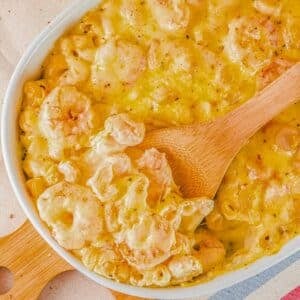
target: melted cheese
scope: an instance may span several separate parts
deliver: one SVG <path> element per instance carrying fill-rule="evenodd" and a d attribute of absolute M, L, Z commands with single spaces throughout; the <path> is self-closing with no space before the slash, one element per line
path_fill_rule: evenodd
<path fill-rule="evenodd" d="M 24 149 L 23 169 L 28 179 L 27 186 L 33 198 L 38 201 L 41 218 L 54 230 L 53 234 L 62 245 L 73 251 L 87 267 L 102 275 L 116 280 L 141 286 L 165 286 L 177 284 L 193 284 L 245 265 L 261 257 L 278 251 L 283 244 L 300 232 L 300 103 L 293 105 L 258 132 L 240 152 L 232 163 L 216 196 L 215 203 L 208 199 L 183 199 L 174 182 L 165 156 L 154 149 L 141 153 L 135 146 L 142 141 L 145 131 L 163 127 L 211 120 L 230 111 L 248 99 L 300 59 L 300 2 L 291 0 L 226 0 L 171 0 L 167 1 L 107 0 L 86 15 L 57 41 L 44 63 L 41 77 L 24 85 L 23 106 L 20 116 L 20 139 Z M 66 197 L 65 186 L 72 196 Z M 77 228 L 83 228 L 78 236 Z"/>

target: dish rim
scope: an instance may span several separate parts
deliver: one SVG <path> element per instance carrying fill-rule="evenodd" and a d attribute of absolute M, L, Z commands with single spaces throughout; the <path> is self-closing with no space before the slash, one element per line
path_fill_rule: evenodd
<path fill-rule="evenodd" d="M 87 269 L 82 263 L 66 250 L 59 246 L 39 217 L 30 197 L 26 190 L 23 178 L 23 172 L 18 158 L 17 133 L 18 125 L 17 118 L 20 106 L 22 89 L 25 80 L 32 76 L 52 47 L 55 41 L 75 22 L 85 13 L 102 2 L 99 0 L 76 0 L 59 14 L 33 41 L 22 56 L 14 71 L 9 83 L 4 99 L 2 107 L 1 124 L 1 135 L 2 153 L 9 180 L 18 201 L 29 220 L 40 235 L 57 254 L 64 259 L 77 270 L 100 285 L 130 295 L 149 298 L 170 299 L 181 299 L 186 297 L 207 296 L 245 280 L 269 268 L 289 256 L 297 252 L 300 247 L 300 236 L 296 237 L 283 246 L 277 254 L 263 257 L 243 268 L 220 275 L 208 282 L 192 285 L 194 286 L 182 287 L 152 288 L 138 287 L 108 279 L 99 275 L 94 272 Z M 36 65 L 33 69 L 32 65 Z"/>

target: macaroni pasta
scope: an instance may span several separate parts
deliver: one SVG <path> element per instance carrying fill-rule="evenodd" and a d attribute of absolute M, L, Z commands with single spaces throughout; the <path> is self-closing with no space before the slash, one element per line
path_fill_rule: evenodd
<path fill-rule="evenodd" d="M 166 155 L 155 149 L 140 150 L 139 146 L 147 132 L 157 128 L 212 120 L 235 108 L 248 99 L 300 59 L 300 2 L 291 0 L 268 1 L 264 0 L 229 0 L 171 0 L 167 1 L 105 0 L 96 8 L 90 11 L 58 40 L 44 62 L 39 78 L 25 83 L 22 109 L 19 117 L 20 139 L 23 149 L 23 165 L 28 190 L 38 209 L 41 219 L 46 223 L 57 242 L 78 257 L 88 268 L 105 277 L 139 286 L 165 286 L 194 284 L 248 264 L 262 256 L 274 253 L 287 241 L 299 233 L 300 218 L 300 103 L 293 105 L 260 130 L 239 153 L 230 166 L 215 199 L 209 199 L 202 195 L 193 199 L 186 199 L 174 181 Z"/>

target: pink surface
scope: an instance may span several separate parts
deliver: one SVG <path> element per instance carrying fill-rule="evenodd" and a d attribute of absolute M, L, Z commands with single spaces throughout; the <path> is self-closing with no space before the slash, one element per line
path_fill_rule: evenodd
<path fill-rule="evenodd" d="M 300 286 L 299 286 L 293 290 L 285 296 L 280 299 L 282 300 L 299 300 L 300 298 Z"/>

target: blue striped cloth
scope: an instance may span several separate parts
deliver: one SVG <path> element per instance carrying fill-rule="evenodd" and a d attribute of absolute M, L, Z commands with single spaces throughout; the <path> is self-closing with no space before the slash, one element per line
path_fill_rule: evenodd
<path fill-rule="evenodd" d="M 239 283 L 229 288 L 222 290 L 209 298 L 209 300 L 243 300 L 249 295 L 257 289 L 263 285 L 275 276 L 300 259 L 300 250 L 293 255 L 285 259 L 279 263 L 257 275 Z M 269 300 L 267 299 L 257 299 L 260 300 Z M 299 285 L 300 283 L 300 277 L 299 279 Z"/>

